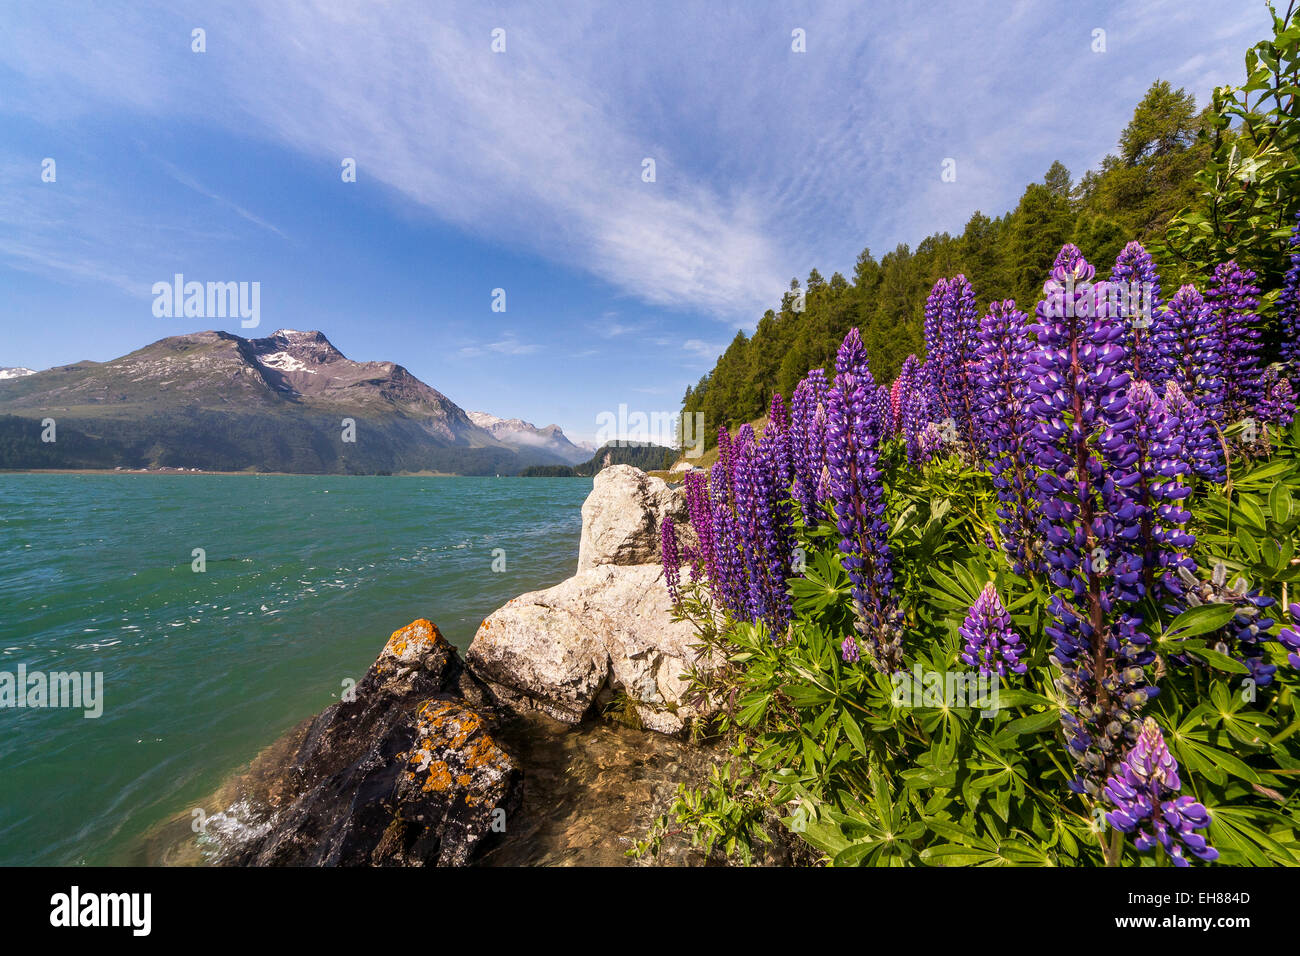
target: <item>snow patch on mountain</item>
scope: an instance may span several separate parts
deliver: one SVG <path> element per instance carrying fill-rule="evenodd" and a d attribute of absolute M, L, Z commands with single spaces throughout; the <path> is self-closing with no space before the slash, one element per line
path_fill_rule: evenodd
<path fill-rule="evenodd" d="M 304 362 L 287 352 L 280 351 L 271 354 L 256 356 L 256 360 L 262 365 L 283 372 L 304 372 L 315 375 L 318 370 L 308 367 Z"/>

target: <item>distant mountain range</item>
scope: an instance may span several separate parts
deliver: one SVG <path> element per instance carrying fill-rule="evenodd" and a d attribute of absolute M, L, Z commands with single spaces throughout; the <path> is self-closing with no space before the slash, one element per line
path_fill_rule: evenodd
<path fill-rule="evenodd" d="M 0 370 L 0 468 L 108 468 L 175 467 L 208 470 L 364 474 L 428 471 L 457 474 L 515 474 L 531 465 L 569 464 L 589 458 L 593 453 L 569 442 L 557 425 L 539 429 L 524 421 L 467 412 L 399 365 L 389 362 L 355 362 L 341 354 L 320 331 L 283 330 L 253 340 L 218 330 L 169 337 L 104 364 L 87 361 L 36 372 L 22 368 Z M 41 423 L 53 418 L 53 431 Z"/>
<path fill-rule="evenodd" d="M 574 444 L 564 434 L 558 425 L 551 424 L 541 428 L 517 418 L 503 419 L 486 413 L 472 411 L 467 413 L 469 418 L 474 424 L 487 431 L 499 440 L 523 454 L 534 449 L 548 450 L 558 456 L 567 464 L 576 464 L 590 459 L 595 450 L 595 446 L 585 442 Z"/>

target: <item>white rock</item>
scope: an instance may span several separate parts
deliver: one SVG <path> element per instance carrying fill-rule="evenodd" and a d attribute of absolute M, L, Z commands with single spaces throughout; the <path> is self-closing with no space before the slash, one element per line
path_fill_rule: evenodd
<path fill-rule="evenodd" d="M 585 616 L 564 605 L 558 597 L 550 595 L 564 584 L 547 591 L 530 592 L 515 598 L 489 616 L 481 625 L 465 656 L 473 672 L 489 684 L 497 697 L 510 706 L 539 709 L 566 723 L 578 723 L 586 714 L 609 674 L 609 655 Z"/>
<path fill-rule="evenodd" d="M 684 494 L 670 487 L 661 478 L 651 477 L 629 465 L 615 465 L 596 473 L 592 491 L 582 506 L 583 519 L 578 565 L 579 572 L 603 565 L 634 565 L 661 562 L 660 528 L 665 518 L 672 517 L 677 527 L 679 545 L 688 546 L 691 538 Z"/>
<path fill-rule="evenodd" d="M 470 666 L 509 706 L 537 708 L 569 723 L 578 723 L 599 702 L 618 692 L 628 695 L 644 727 L 671 734 L 680 733 L 696 712 L 681 699 L 687 687 L 685 675 L 696 659 L 696 633 L 690 622 L 675 621 L 661 566 L 655 564 L 607 565 L 584 571 L 552 588 L 519 596 L 486 618 L 466 654 Z"/>

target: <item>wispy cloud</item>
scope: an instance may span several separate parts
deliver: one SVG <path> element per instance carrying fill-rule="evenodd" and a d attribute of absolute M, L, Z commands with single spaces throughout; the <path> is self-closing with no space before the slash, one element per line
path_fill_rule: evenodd
<path fill-rule="evenodd" d="M 697 360 L 706 360 L 712 363 L 725 348 L 720 344 L 692 338 L 685 340 L 682 344 L 683 351 L 689 356 Z"/>
<path fill-rule="evenodd" d="M 622 323 L 610 321 L 588 325 L 589 330 L 602 338 L 615 338 L 640 332 L 644 329 L 643 325 L 631 323 Z"/>
<path fill-rule="evenodd" d="M 170 177 L 187 188 L 229 209 L 241 218 L 257 226 L 282 238 L 288 238 L 280 229 L 238 204 L 209 190 L 190 175 L 169 162 L 160 159 L 159 164 Z"/>
<path fill-rule="evenodd" d="M 491 353 L 512 356 L 532 354 L 540 350 L 541 346 L 537 344 L 521 342 L 513 332 L 506 332 L 500 340 L 483 344 L 465 346 L 459 350 L 459 354 L 465 357 L 476 357 Z"/>
<path fill-rule="evenodd" d="M 1150 0 L 1144 4 L 984 3 L 954 0 L 865 11 L 859 3 L 837 0 L 798 10 L 755 4 L 653 11 L 609 0 L 562 17 L 535 5 L 514 4 L 489 12 L 473 2 L 346 4 L 290 0 L 253 7 L 156 4 L 123 10 L 55 2 L 11 7 L 0 35 L 0 61 L 20 86 L 0 109 L 60 120 L 116 109 L 135 119 L 180 120 L 291 148 L 326 170 L 355 157 L 359 181 L 383 184 L 395 208 L 442 219 L 474 235 L 525 248 L 645 303 L 746 324 L 777 300 L 791 274 L 848 267 L 864 243 L 880 252 L 938 229 L 958 229 L 976 207 L 995 214 L 1011 206 L 1022 187 L 1059 157 L 1078 174 L 1105 154 L 1147 83 L 1162 74 L 1190 84 L 1203 100 L 1211 84 L 1239 77 L 1241 50 L 1267 28 L 1264 12 L 1225 18 L 1216 0 Z M 173 178 L 260 228 L 281 236 L 279 228 L 246 206 L 209 190 L 192 171 L 172 167 Z M 206 25 L 208 54 L 189 52 L 189 29 Z M 1092 30 L 1101 27 L 1111 39 L 1104 57 L 1088 50 Z M 806 29 L 807 53 L 790 50 L 790 30 Z M 959 179 L 942 183 L 939 164 L 956 158 Z M 506 52 L 491 52 L 491 30 L 505 29 Z M 617 337 L 633 326 L 610 320 L 606 335 Z M 647 157 L 655 162 L 654 182 L 642 179 Z"/>

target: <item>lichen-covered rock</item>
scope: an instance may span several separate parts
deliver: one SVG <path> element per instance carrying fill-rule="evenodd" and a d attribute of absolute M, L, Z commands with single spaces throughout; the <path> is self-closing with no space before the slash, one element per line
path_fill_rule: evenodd
<path fill-rule="evenodd" d="M 584 571 L 554 587 L 518 596 L 484 620 L 465 656 L 470 669 L 486 681 L 496 700 L 514 709 L 537 709 L 568 723 L 577 723 L 614 694 L 624 694 L 642 726 L 668 734 L 680 733 L 696 713 L 684 700 L 686 671 L 696 662 L 696 632 L 688 622 L 675 621 L 661 566 L 655 565 L 617 566 L 607 565 Z"/>
<path fill-rule="evenodd" d="M 467 864 L 486 837 L 503 826 L 519 804 L 520 774 L 509 754 L 494 740 L 488 712 L 489 696 L 431 622 L 421 619 L 394 633 L 353 694 L 325 710 L 309 724 L 289 764 L 265 788 L 265 819 L 245 843 L 227 849 L 221 862 L 243 865 L 425 865 L 458 866 Z"/>
<path fill-rule="evenodd" d="M 688 525 L 688 514 L 683 493 L 668 486 L 661 478 L 648 476 L 638 469 L 626 464 L 605 468 L 596 474 L 591 492 L 582 506 L 582 529 L 579 548 L 578 572 L 605 565 L 627 566 L 662 562 L 660 528 L 664 520 L 671 518 L 678 526 L 678 539 L 683 547 L 689 547 L 694 539 Z"/>

